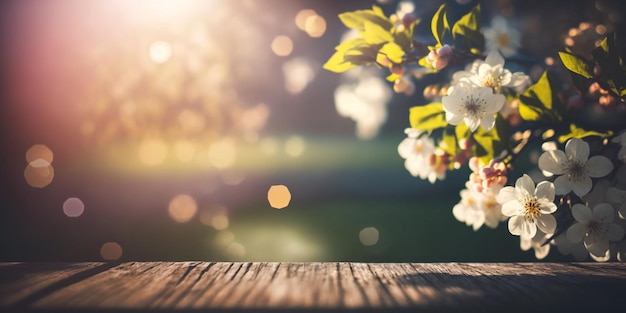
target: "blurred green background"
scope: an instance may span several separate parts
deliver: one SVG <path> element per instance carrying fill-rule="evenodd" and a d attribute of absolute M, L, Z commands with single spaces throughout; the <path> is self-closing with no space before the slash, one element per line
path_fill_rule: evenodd
<path fill-rule="evenodd" d="M 408 108 L 425 102 L 420 91 L 433 80 L 418 81 L 415 95 L 393 94 L 381 70 L 349 77 L 320 69 L 346 31 L 337 17 L 338 13 L 380 5 L 388 15 L 399 10 L 400 1 L 280 1 L 276 0 L 192 1 L 5 1 L 0 5 L 2 80 L 0 115 L 0 204 L 0 261 L 173 260 L 431 262 L 460 261 L 534 261 L 533 251 L 520 251 L 519 238 L 509 234 L 503 222 L 496 230 L 483 228 L 476 232 L 453 218 L 452 211 L 470 171 L 465 167 L 432 184 L 410 176 L 396 150 L 408 125 Z M 484 16 L 506 15 L 523 33 L 520 69 L 529 71 L 562 48 L 564 35 L 581 21 L 602 22 L 615 10 L 611 1 L 573 1 L 564 12 L 559 1 L 533 2 L 496 0 L 483 2 Z M 368 74 L 382 82 L 371 96 L 383 99 L 373 112 L 374 120 L 362 133 L 355 130 L 355 121 L 336 112 L 334 93 L 338 85 L 353 83 Z M 414 13 L 423 21 L 418 31 L 428 38 L 430 17 L 443 1 L 413 1 Z M 268 201 L 268 191 L 272 185 L 286 185 L 292 195 L 288 207 L 274 210 Z M 553 250 L 545 260 L 569 260 Z M 69 198 L 80 200 L 81 207 L 63 207 Z M 35 154 L 42 166 L 33 166 L 30 158 Z"/>

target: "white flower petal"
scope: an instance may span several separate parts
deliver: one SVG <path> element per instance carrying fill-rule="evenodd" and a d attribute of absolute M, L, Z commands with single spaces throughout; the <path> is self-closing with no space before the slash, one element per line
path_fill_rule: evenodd
<path fill-rule="evenodd" d="M 496 113 L 500 111 L 503 107 L 506 101 L 506 97 L 504 95 L 498 94 L 494 94 L 485 100 L 487 101 L 485 108 L 486 113 Z"/>
<path fill-rule="evenodd" d="M 520 236 L 523 232 L 523 230 L 525 222 L 524 217 L 522 216 L 517 215 L 510 218 L 508 222 L 508 228 L 511 234 L 518 236 Z"/>
<path fill-rule="evenodd" d="M 615 241 L 621 240 L 625 233 L 624 229 L 622 229 L 619 225 L 612 223 L 608 227 L 606 235 L 608 240 Z"/>
<path fill-rule="evenodd" d="M 477 129 L 480 123 L 480 119 L 472 117 L 465 117 L 464 120 L 465 123 L 468 127 L 473 132 Z"/>
<path fill-rule="evenodd" d="M 505 61 L 501 54 L 496 50 L 492 50 L 494 51 L 490 51 L 485 60 L 485 63 L 489 64 L 491 66 L 500 65 L 504 65 Z"/>
<path fill-rule="evenodd" d="M 593 185 L 592 182 L 591 178 L 588 176 L 584 175 L 579 178 L 581 180 L 575 182 L 570 180 L 570 179 L 569 175 L 564 175 L 560 177 L 565 177 L 569 180 L 568 184 L 572 189 L 574 193 L 580 197 L 587 195 L 591 190 Z"/>
<path fill-rule="evenodd" d="M 626 191 L 624 191 L 614 187 L 611 187 L 607 189 L 606 194 L 606 199 L 611 202 L 618 203 L 622 203 L 626 202 Z"/>
<path fill-rule="evenodd" d="M 550 150 L 552 151 L 547 151 L 542 154 L 539 159 L 538 162 L 539 167 L 541 170 L 549 172 L 553 174 L 560 175 L 566 173 L 567 169 L 566 165 L 567 163 L 567 156 L 563 151 L 559 150 Z"/>
<path fill-rule="evenodd" d="M 612 162 L 607 158 L 603 156 L 592 156 L 587 162 L 585 166 L 585 172 L 591 177 L 603 177 L 609 174 L 614 168 Z"/>
<path fill-rule="evenodd" d="M 584 238 L 585 248 L 593 255 L 599 257 L 603 257 L 608 249 L 609 249 L 609 245 L 608 240 L 601 238 L 597 236 L 592 233 Z"/>
<path fill-rule="evenodd" d="M 442 99 L 442 103 L 443 107 L 446 112 L 450 112 L 454 114 L 457 114 L 464 115 L 465 111 L 464 105 L 460 105 L 462 104 L 462 99 L 459 97 L 455 95 L 447 95 L 449 96 L 444 96 Z M 456 88 L 455 91 L 457 90 Z"/>
<path fill-rule="evenodd" d="M 553 213 L 557 210 L 557 206 L 553 202 L 549 202 L 545 200 L 540 200 L 539 202 L 538 200 L 540 207 L 540 212 L 543 214 L 549 214 Z"/>
<path fill-rule="evenodd" d="M 582 204 L 575 204 L 571 209 L 573 217 L 575 218 L 575 220 L 581 223 L 585 224 L 593 218 L 593 215 L 591 209 L 586 206 Z"/>
<path fill-rule="evenodd" d="M 549 214 L 542 214 L 537 218 L 536 222 L 538 228 L 545 233 L 552 233 L 555 231 L 556 227 L 556 220 L 553 215 Z"/>
<path fill-rule="evenodd" d="M 460 222 L 465 222 L 466 220 L 467 210 L 467 206 L 461 203 L 457 203 L 453 208 L 452 212 L 454 217 Z"/>
<path fill-rule="evenodd" d="M 558 177 L 557 177 L 554 182 L 555 190 L 555 194 L 558 195 L 563 195 L 568 193 L 573 190 L 572 189 L 572 183 L 568 176 L 569 175 L 562 175 Z"/>
<path fill-rule="evenodd" d="M 520 237 L 520 248 L 522 251 L 526 251 L 530 249 L 532 244 L 532 240 L 524 237 Z"/>
<path fill-rule="evenodd" d="M 589 156 L 590 149 L 588 143 L 580 139 L 576 138 L 571 138 L 566 144 L 565 151 L 570 160 L 575 161 L 581 162 L 586 162 Z"/>
<path fill-rule="evenodd" d="M 525 218 L 522 225 L 522 233 L 520 236 L 527 238 L 531 238 L 535 236 L 537 232 L 537 226 L 535 223 L 528 221 Z M 521 217 L 523 220 L 523 216 L 518 216 Z"/>
<path fill-rule="evenodd" d="M 453 125 L 457 125 L 461 123 L 462 120 L 463 122 L 464 116 L 461 114 L 455 114 L 448 111 L 446 111 L 446 120 L 449 124 Z"/>
<path fill-rule="evenodd" d="M 492 69 L 492 65 L 488 64 L 485 62 L 478 67 L 478 71 L 477 73 L 479 77 L 487 77 L 492 76 L 492 72 L 491 74 Z M 493 65 L 496 66 L 498 65 Z M 485 87 L 487 86 L 482 86 Z"/>
<path fill-rule="evenodd" d="M 413 138 L 405 138 L 398 146 L 397 151 L 398 149 L 398 154 L 403 158 L 405 159 L 409 157 L 412 153 L 414 151 L 415 145 L 415 139 Z"/>
<path fill-rule="evenodd" d="M 579 223 L 576 223 L 569 227 L 566 234 L 568 240 L 573 243 L 577 243 L 581 241 L 583 239 L 585 232 L 585 228 L 583 224 Z"/>
<path fill-rule="evenodd" d="M 539 260 L 540 260 L 546 257 L 549 253 L 550 249 L 550 245 L 548 244 L 544 245 L 542 245 L 535 247 L 535 257 Z"/>
<path fill-rule="evenodd" d="M 495 125 L 495 118 L 493 114 L 485 114 L 480 121 L 480 125 L 481 125 L 483 129 L 488 130 L 492 129 Z"/>
<path fill-rule="evenodd" d="M 511 75 L 511 80 L 509 84 L 506 86 L 510 87 L 519 88 L 523 88 L 530 83 L 530 79 L 528 76 L 521 72 L 516 72 Z"/>
<path fill-rule="evenodd" d="M 538 199 L 545 199 L 551 202 L 554 201 L 555 196 L 555 192 L 554 185 L 553 183 L 546 181 L 541 181 L 537 186 L 535 190 L 535 194 Z"/>
<path fill-rule="evenodd" d="M 496 197 L 497 202 L 501 204 L 503 204 L 512 200 L 517 200 L 517 195 L 515 191 L 515 188 L 510 186 L 506 186 L 501 189 Z"/>
<path fill-rule="evenodd" d="M 531 177 L 526 174 L 522 174 L 524 175 L 516 180 L 515 188 L 518 195 L 524 195 L 522 196 L 530 195 L 534 194 L 535 190 L 535 186 L 533 181 Z"/>
<path fill-rule="evenodd" d="M 513 200 L 507 202 L 503 204 L 501 210 L 502 210 L 502 214 L 506 216 L 512 216 L 523 215 L 525 210 L 523 205 L 518 201 L 517 200 Z"/>
<path fill-rule="evenodd" d="M 602 223 L 610 223 L 614 220 L 614 216 L 615 212 L 613 207 L 610 204 L 606 203 L 601 203 L 594 207 L 592 211 L 592 216 L 594 220 L 599 222 Z"/>

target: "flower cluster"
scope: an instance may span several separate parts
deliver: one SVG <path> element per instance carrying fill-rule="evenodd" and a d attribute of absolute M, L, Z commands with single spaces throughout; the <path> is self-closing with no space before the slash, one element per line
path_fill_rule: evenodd
<path fill-rule="evenodd" d="M 568 48 L 558 53 L 562 65 L 560 78 L 551 71 L 529 76 L 532 67 L 511 60 L 533 58 L 519 55 L 521 34 L 502 17 L 494 16 L 489 26 L 481 27 L 481 4 L 471 7 L 468 1 L 457 1 L 458 7 L 465 9 L 456 21 L 449 20 L 450 6 L 441 5 L 430 21 L 433 41 L 422 42 L 423 35 L 414 34 L 418 19 L 412 14 L 405 18 L 387 19 L 380 8 L 345 13 L 339 16 L 347 27 L 358 29 L 361 38 L 340 44 L 325 66 L 328 70 L 340 72 L 350 67 L 373 65 L 387 69 L 396 92 L 412 95 L 416 89 L 423 88 L 424 98 L 432 102 L 425 104 L 419 103 L 409 109 L 410 127 L 397 149 L 409 174 L 434 183 L 445 179 L 447 171 L 462 169 L 467 163 L 470 173 L 464 189 L 460 191 L 460 201 L 451 209 L 455 218 L 476 231 L 483 227 L 495 228 L 506 221 L 509 233 L 520 238 L 520 248 L 525 251 L 532 248 L 538 260 L 549 255 L 551 246 L 556 246 L 562 254 L 571 254 L 577 261 L 591 257 L 595 261 L 626 260 L 626 124 L 626 68 L 615 33 L 607 32 L 603 24 L 595 28 L 605 36 L 594 45 L 592 53 L 578 54 Z M 420 85 L 425 75 L 439 75 L 442 83 L 426 86 Z M 542 57 L 548 65 L 553 65 L 554 59 Z M 585 120 L 592 111 L 595 119 Z"/>

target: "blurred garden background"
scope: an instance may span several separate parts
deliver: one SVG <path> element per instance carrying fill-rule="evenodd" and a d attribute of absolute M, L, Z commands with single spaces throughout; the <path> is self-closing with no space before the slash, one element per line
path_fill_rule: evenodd
<path fill-rule="evenodd" d="M 422 21 L 417 32 L 430 37 L 430 18 L 443 1 L 225 0 L 192 1 L 146 0 L 3 1 L 0 5 L 1 87 L 0 104 L 0 261 L 178 260 L 436 262 L 455 261 L 534 261 L 533 251 L 520 251 L 519 237 L 511 236 L 503 223 L 498 228 L 475 231 L 454 219 L 452 210 L 470 170 L 463 168 L 432 184 L 409 175 L 396 148 L 405 137 L 409 107 L 424 103 L 422 91 L 429 79 L 418 82 L 414 95 L 396 94 L 381 70 L 332 73 L 321 69 L 347 30 L 336 16 L 342 12 L 379 6 L 388 14 L 409 9 Z M 555 1 L 490 0 L 481 2 L 486 26 L 493 16 L 503 16 L 522 35 L 518 68 L 541 73 L 545 67 L 559 67 L 557 54 L 575 37 L 571 30 L 586 22 L 596 25 L 620 25 L 624 16 L 618 1 L 594 0 Z M 285 186 L 290 195 L 288 206 L 278 209 L 267 199 L 271 186 Z M 545 260 L 569 260 L 554 249 Z"/>

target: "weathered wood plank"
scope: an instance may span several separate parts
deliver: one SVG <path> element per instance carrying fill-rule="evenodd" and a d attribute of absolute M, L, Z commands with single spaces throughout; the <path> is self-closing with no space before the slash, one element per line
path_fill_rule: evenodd
<path fill-rule="evenodd" d="M 100 266 L 102 271 L 109 268 L 103 263 L 36 263 L 9 262 L 5 263 L 0 263 L 0 307 L 5 306 L 16 305 L 21 301 L 39 293 L 49 288 L 60 289 L 63 285 L 72 283 L 71 278 L 87 271 L 96 269 L 96 272 Z M 86 275 L 90 275 L 88 271 Z"/>
<path fill-rule="evenodd" d="M 39 309 L 60 311 L 101 310 L 223 310 L 326 310 L 339 311 L 345 309 L 367 311 L 394 309 L 412 311 L 439 312 L 586 311 L 610 311 L 623 306 L 621 299 L 626 292 L 626 264 L 563 263 L 520 263 L 498 264 L 460 263 L 294 263 L 162 262 L 131 262 L 127 263 L 0 263 L 0 309 Z"/>

